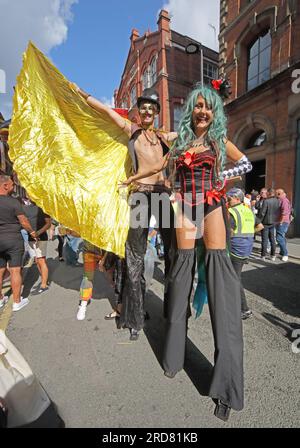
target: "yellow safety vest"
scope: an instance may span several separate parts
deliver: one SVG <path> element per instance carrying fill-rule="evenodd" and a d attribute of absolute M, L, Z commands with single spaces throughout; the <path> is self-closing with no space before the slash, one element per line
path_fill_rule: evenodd
<path fill-rule="evenodd" d="M 235 226 L 233 237 L 247 237 L 254 236 L 255 218 L 254 214 L 251 209 L 250 209 L 242 203 L 238 205 L 228 208 L 229 212 L 233 217 L 235 221 L 236 227 Z"/>

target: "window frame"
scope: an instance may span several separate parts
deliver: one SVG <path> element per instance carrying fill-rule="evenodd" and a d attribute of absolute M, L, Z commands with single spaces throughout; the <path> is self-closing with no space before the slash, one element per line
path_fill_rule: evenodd
<path fill-rule="evenodd" d="M 152 58 L 148 67 L 149 71 L 149 87 L 152 87 L 157 81 L 157 62 L 158 58 L 156 53 Z M 155 67 L 155 70 L 153 70 L 153 67 Z"/>
<path fill-rule="evenodd" d="M 247 70 L 246 89 L 247 93 L 270 79 L 271 75 L 272 40 L 270 27 L 269 29 L 266 29 L 258 35 L 257 35 L 255 40 L 247 46 Z M 260 71 L 261 63 L 261 55 L 268 50 L 269 58 L 267 67 Z M 261 40 L 269 34 L 270 39 L 267 45 L 261 49 Z M 251 75 L 251 79 L 249 76 L 249 73 L 251 65 L 255 58 L 257 58 L 257 62 L 254 68 L 254 74 Z M 251 56 L 251 52 L 256 44 L 258 44 L 257 52 Z M 267 79 L 262 79 L 262 75 L 266 73 L 268 71 Z M 254 84 L 250 83 L 254 81 Z"/>
<path fill-rule="evenodd" d="M 136 105 L 137 99 L 137 87 L 135 83 L 131 86 L 129 95 L 130 97 L 130 108 L 134 107 L 135 103 Z M 133 102 L 133 99 L 132 94 L 133 90 L 135 91 L 134 100 Z"/>

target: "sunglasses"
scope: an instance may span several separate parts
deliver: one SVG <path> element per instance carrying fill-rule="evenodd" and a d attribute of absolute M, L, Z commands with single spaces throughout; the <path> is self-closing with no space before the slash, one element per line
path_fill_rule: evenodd
<path fill-rule="evenodd" d="M 150 112 L 156 113 L 157 111 L 157 107 L 154 105 L 142 105 L 139 109 L 139 111 L 143 113 L 151 111 Z"/>

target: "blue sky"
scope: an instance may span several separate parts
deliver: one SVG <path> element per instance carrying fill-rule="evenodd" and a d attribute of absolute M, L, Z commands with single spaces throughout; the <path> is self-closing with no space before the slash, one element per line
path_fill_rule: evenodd
<path fill-rule="evenodd" d="M 218 48 L 217 39 L 219 28 L 219 0 L 149 0 L 0 0 L 0 11 L 5 11 L 5 20 L 1 21 L 0 34 L 0 110 L 6 119 L 11 116 L 13 88 L 22 64 L 22 55 L 30 40 L 42 51 L 51 58 L 53 62 L 65 76 L 100 99 L 111 101 L 114 90 L 119 84 L 129 50 L 131 29 L 137 28 L 142 36 L 148 29 L 154 32 L 157 28 L 158 11 L 163 8 L 169 10 L 171 17 L 171 28 L 183 34 L 188 35 L 214 49 Z"/>
<path fill-rule="evenodd" d="M 72 80 L 85 89 L 92 92 L 96 97 L 111 99 L 114 89 L 118 87 L 129 49 L 131 29 L 137 28 L 141 35 L 149 28 L 153 31 L 157 29 L 157 13 L 162 7 L 164 2 L 160 0 L 143 1 L 133 0 L 122 1 L 114 0 L 105 1 L 83 0 L 73 6 L 74 20 L 69 26 L 67 42 L 51 50 L 50 55 L 54 63 L 67 78 Z"/>

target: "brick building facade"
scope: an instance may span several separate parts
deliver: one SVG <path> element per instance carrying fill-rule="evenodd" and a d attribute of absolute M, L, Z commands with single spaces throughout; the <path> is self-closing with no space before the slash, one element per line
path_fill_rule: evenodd
<path fill-rule="evenodd" d="M 226 106 L 229 128 L 229 138 L 249 157 L 253 164 L 253 171 L 246 176 L 245 187 L 247 191 L 265 186 L 285 189 L 295 208 L 296 218 L 291 227 L 291 234 L 300 235 L 300 2 L 295 0 L 221 0 L 220 51 L 220 73 L 226 73 L 232 85 L 232 95 Z"/>
<path fill-rule="evenodd" d="M 130 39 L 131 43 L 120 85 L 114 96 L 116 107 L 129 108 L 129 116 L 132 120 L 136 113 L 136 100 L 145 88 L 151 87 L 158 93 L 161 104 L 161 112 L 155 126 L 171 131 L 177 128 L 183 103 L 187 95 L 193 87 L 201 78 L 201 62 L 200 53 L 190 55 L 185 52 L 185 48 L 188 44 L 197 42 L 170 29 L 170 18 L 167 11 L 161 9 L 158 21 L 158 30 L 154 32 L 147 32 L 141 37 L 136 29 L 132 30 Z M 213 50 L 203 46 L 203 67 L 204 83 L 218 76 L 218 53 Z"/>
<path fill-rule="evenodd" d="M 12 170 L 12 164 L 9 159 L 8 154 L 8 143 L 7 145 L 8 137 L 8 130 L 10 122 L 10 120 L 4 120 L 3 116 L 0 111 L 0 167 L 1 171 L 7 173 L 11 174 Z"/>

